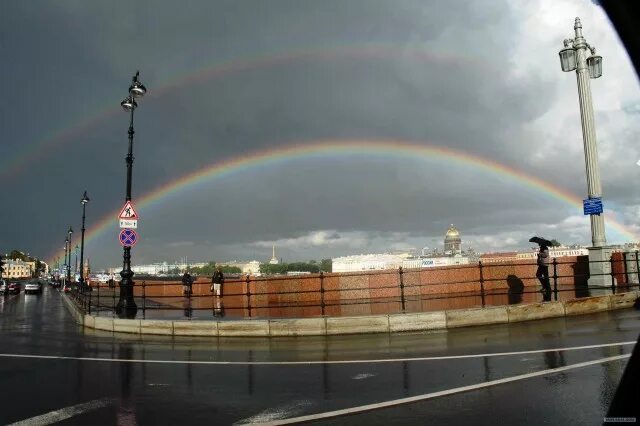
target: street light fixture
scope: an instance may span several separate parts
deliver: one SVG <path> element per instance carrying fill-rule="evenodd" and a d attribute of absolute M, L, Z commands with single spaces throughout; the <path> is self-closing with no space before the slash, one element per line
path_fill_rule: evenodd
<path fill-rule="evenodd" d="M 594 46 L 591 50 L 592 56 L 588 57 L 586 61 L 589 69 L 590 78 L 594 79 L 598 78 L 602 76 L 602 57 L 595 54 L 596 50 Z"/>
<path fill-rule="evenodd" d="M 588 198 L 601 202 L 602 190 L 599 171 L 594 116 L 590 84 L 590 78 L 599 78 L 602 74 L 602 57 L 596 54 L 596 49 L 587 43 L 582 33 L 582 27 L 580 19 L 576 17 L 574 27 L 575 39 L 564 39 L 564 48 L 559 52 L 561 67 L 564 72 L 576 71 L 581 118 L 587 182 Z M 588 285 L 605 285 L 605 275 L 612 273 L 609 261 L 611 254 L 611 248 L 606 246 L 604 218 L 601 213 L 590 214 L 592 245 L 589 249 L 590 276 Z"/>
<path fill-rule="evenodd" d="M 134 156 L 133 158 L 134 112 L 138 105 L 135 99 L 141 99 L 146 93 L 146 87 L 139 80 L 139 71 L 133 76 L 131 85 L 129 88 L 129 95 L 120 103 L 124 110 L 130 113 L 130 123 L 128 131 L 128 153 L 126 159 L 127 171 L 126 194 L 126 202 L 131 201 L 132 171 Z M 133 295 L 133 287 L 134 283 L 132 279 L 134 274 L 131 268 L 131 246 L 125 246 L 123 250 L 123 269 L 120 274 L 121 276 L 119 301 L 116 307 L 116 311 L 120 317 L 129 318 L 134 318 L 136 314 L 137 310 Z"/>
<path fill-rule="evenodd" d="M 564 44 L 565 48 L 560 51 L 559 53 L 561 64 L 562 71 L 567 72 L 574 71 L 577 66 L 575 50 L 572 45 L 572 40 L 568 39 L 564 39 Z"/>
<path fill-rule="evenodd" d="M 85 223 L 85 213 L 86 205 L 90 200 L 87 195 L 87 191 L 85 191 L 81 200 L 82 208 L 82 219 L 81 238 L 80 261 L 80 275 L 79 277 L 80 287 L 83 292 L 85 290 L 84 277 L 84 245 Z"/>

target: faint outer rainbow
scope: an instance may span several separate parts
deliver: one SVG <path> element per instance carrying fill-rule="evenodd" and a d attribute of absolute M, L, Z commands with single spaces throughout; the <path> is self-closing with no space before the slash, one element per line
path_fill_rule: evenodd
<path fill-rule="evenodd" d="M 267 54 L 236 58 L 219 63 L 209 65 L 195 72 L 176 76 L 155 87 L 147 85 L 149 91 L 146 99 L 154 99 L 187 86 L 208 81 L 212 79 L 252 70 L 278 66 L 282 64 L 310 61 L 332 60 L 345 57 L 354 59 L 397 58 L 402 56 L 444 64 L 478 66 L 491 66 L 491 64 L 478 58 L 427 49 L 422 46 L 370 42 L 356 45 L 338 46 L 317 46 Z M 28 165 L 38 156 L 43 157 L 46 153 L 88 131 L 118 114 L 121 110 L 119 103 L 121 98 L 114 98 L 112 103 L 90 114 L 69 127 L 60 130 L 54 134 L 46 137 L 37 143 L 25 145 L 22 150 L 18 150 L 11 156 L 7 156 L 0 170 L 0 176 L 12 176 Z M 122 97 L 127 93 L 123 92 Z"/>
<path fill-rule="evenodd" d="M 139 213 L 144 219 L 150 216 L 143 210 L 162 202 L 169 197 L 208 181 L 255 168 L 273 166 L 283 162 L 301 159 L 327 159 L 355 155 L 361 158 L 415 158 L 440 159 L 454 165 L 468 166 L 493 175 L 508 177 L 510 182 L 514 182 L 568 204 L 582 211 L 582 198 L 548 182 L 492 160 L 474 154 L 440 146 L 421 144 L 399 140 L 348 140 L 326 140 L 314 141 L 255 152 L 211 164 L 173 180 L 134 200 Z M 87 243 L 103 234 L 111 226 L 115 227 L 119 211 L 114 210 L 87 231 L 85 239 Z M 608 226 L 630 241 L 639 239 L 636 234 L 612 218 L 605 219 Z M 61 255 L 62 250 L 56 250 L 49 260 Z M 114 234 L 113 245 L 118 244 Z"/>

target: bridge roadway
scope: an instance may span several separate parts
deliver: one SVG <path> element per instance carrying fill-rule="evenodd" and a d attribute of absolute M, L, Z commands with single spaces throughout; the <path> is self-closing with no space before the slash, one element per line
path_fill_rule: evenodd
<path fill-rule="evenodd" d="M 309 420 L 317 424 L 601 424 L 640 329 L 640 312 L 631 309 L 575 317 L 415 334 L 262 339 L 234 338 L 202 339 L 116 334 L 83 329 L 74 323 L 57 290 L 46 288 L 43 295 L 15 295 L 0 297 L 0 424 L 75 424 L 82 425 L 143 424 L 164 425 L 211 424 L 215 425 Z"/>

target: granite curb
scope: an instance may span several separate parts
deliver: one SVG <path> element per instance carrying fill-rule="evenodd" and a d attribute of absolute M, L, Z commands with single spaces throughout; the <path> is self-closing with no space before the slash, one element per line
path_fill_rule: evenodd
<path fill-rule="evenodd" d="M 640 291 L 630 292 L 553 302 L 547 302 L 444 311 L 363 316 L 263 319 L 213 320 L 148 320 L 96 317 L 85 313 L 66 295 L 61 293 L 65 304 L 78 324 L 99 330 L 133 334 L 147 334 L 181 336 L 208 336 L 265 337 L 338 335 L 427 331 L 463 327 L 517 322 L 585 314 L 632 307 L 640 295 Z"/>

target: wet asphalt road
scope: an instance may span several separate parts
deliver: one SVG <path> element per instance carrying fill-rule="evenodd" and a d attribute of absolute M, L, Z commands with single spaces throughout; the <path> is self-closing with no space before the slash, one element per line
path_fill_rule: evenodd
<path fill-rule="evenodd" d="M 83 329 L 74 323 L 57 291 L 46 287 L 43 295 L 0 296 L 0 354 L 26 354 L 37 358 L 0 357 L 0 425 L 25 420 L 30 424 L 45 424 L 68 417 L 59 424 L 98 425 L 127 424 L 226 424 L 267 421 L 338 410 L 436 392 L 630 353 L 634 345 L 616 343 L 636 341 L 640 328 L 640 311 L 626 310 L 584 316 L 416 334 L 264 339 L 207 339 L 125 335 Z M 426 400 L 321 420 L 318 424 L 601 424 L 626 363 L 627 358 L 538 376 Z M 585 349 L 432 360 L 410 360 L 406 358 L 470 355 L 563 348 L 610 343 L 618 344 Z M 292 361 L 341 361 L 362 360 L 358 363 L 285 364 Z M 207 364 L 200 361 L 232 361 L 239 364 Z M 89 360 L 45 358 L 53 355 Z M 105 359 L 138 360 L 134 362 L 110 362 Z M 144 360 L 170 361 L 165 363 L 140 362 Z M 375 360 L 405 359 L 383 363 Z M 254 364 L 265 361 L 284 364 Z"/>

